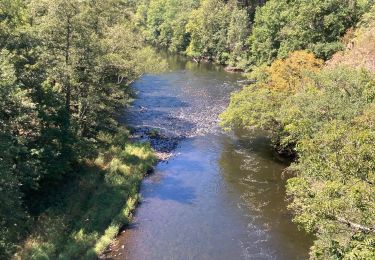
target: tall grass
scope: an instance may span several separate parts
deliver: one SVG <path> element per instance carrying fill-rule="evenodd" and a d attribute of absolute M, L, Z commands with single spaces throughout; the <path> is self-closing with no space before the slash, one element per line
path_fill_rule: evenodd
<path fill-rule="evenodd" d="M 66 182 L 61 188 L 54 204 L 40 215 L 31 234 L 26 241 L 15 258 L 20 259 L 95 259 L 103 252 L 118 233 L 129 221 L 139 198 L 138 192 L 140 183 L 145 173 L 157 161 L 149 144 L 129 143 L 125 136 L 120 134 L 115 136 L 103 134 L 97 139 L 101 140 L 103 149 L 95 160 L 82 161 L 75 171 L 77 175 Z"/>

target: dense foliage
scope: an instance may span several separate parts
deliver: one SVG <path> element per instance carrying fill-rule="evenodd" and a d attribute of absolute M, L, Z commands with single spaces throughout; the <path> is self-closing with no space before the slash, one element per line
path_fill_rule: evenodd
<path fill-rule="evenodd" d="M 311 259 L 373 259 L 375 250 L 375 134 L 374 114 L 375 108 L 375 77 L 373 73 L 374 27 L 374 10 L 373 1 L 331 1 L 269 1 L 256 12 L 252 35 L 250 37 L 250 64 L 257 65 L 248 76 L 257 82 L 232 95 L 229 107 L 221 116 L 223 126 L 229 129 L 239 127 L 249 129 L 261 129 L 269 133 L 277 150 L 295 159 L 287 171 L 294 177 L 288 180 L 287 191 L 290 202 L 290 208 L 295 214 L 294 220 L 307 231 L 316 234 L 316 239 L 310 253 Z M 330 57 L 341 48 L 347 43 L 347 50 L 339 53 L 325 67 L 322 60 Z M 357 30 L 347 30 L 356 23 L 365 12 Z"/>
<path fill-rule="evenodd" d="M 295 213 L 295 220 L 306 230 L 317 235 L 311 251 L 311 259 L 375 259 L 375 120 L 374 31 L 375 9 L 373 0 L 144 0 L 0 0 L 0 175 L 0 258 L 8 258 L 15 254 L 21 258 L 56 259 L 97 258 L 128 218 L 137 198 L 137 187 L 142 175 L 155 160 L 149 146 L 128 143 L 126 132 L 117 123 L 118 110 L 128 102 L 127 85 L 145 71 L 163 67 L 152 50 L 144 46 L 144 40 L 171 51 L 185 54 L 199 61 L 206 59 L 250 71 L 250 76 L 256 83 L 232 95 L 229 107 L 221 116 L 223 127 L 230 128 L 262 129 L 269 133 L 278 151 L 295 159 L 287 170 L 295 176 L 288 181 L 287 190 L 291 208 Z M 360 20 L 360 28 L 352 33 Z M 334 58 L 324 66 L 335 52 Z"/>
<path fill-rule="evenodd" d="M 343 48 L 340 38 L 346 33 L 347 29 L 355 25 L 363 13 L 374 1 L 330 0 L 302 0 L 294 1 L 282 0 L 280 1 L 268 1 L 256 14 L 254 22 L 253 32 L 250 38 L 250 56 L 251 62 L 257 65 L 264 63 L 270 64 L 276 58 L 285 58 L 291 51 L 307 49 L 313 52 L 317 57 L 325 59 L 329 58 L 337 51 Z"/>
<path fill-rule="evenodd" d="M 127 84 L 148 69 L 153 69 L 153 52 L 144 46 L 141 38 L 137 36 L 131 21 L 135 1 L 112 0 L 98 1 L 94 0 L 78 1 L 60 0 L 46 1 L 0 0 L 0 102 L 1 106 L 0 119 L 0 258 L 6 257 L 14 253 L 17 245 L 30 231 L 35 219 L 51 206 L 50 196 L 55 195 L 67 179 L 76 179 L 86 161 L 95 159 L 104 146 L 99 137 L 104 134 L 115 135 L 120 131 L 116 120 L 118 108 L 127 102 Z M 62 249 L 56 248 L 47 254 L 51 257 Z M 131 195 L 123 193 L 122 201 Z M 71 222 L 65 222 L 68 233 Z M 104 219 L 112 219 L 109 213 Z M 98 229 L 97 238 L 103 230 Z M 60 238 L 65 238 L 62 232 Z"/>
<path fill-rule="evenodd" d="M 254 65 L 269 64 L 277 58 L 285 58 L 291 51 L 307 49 L 311 51 L 319 58 L 328 59 L 337 51 L 344 47 L 340 40 L 347 30 L 358 22 L 360 17 L 372 4 L 374 0 L 313 0 L 271 0 L 267 1 L 205 0 L 145 0 L 139 5 L 137 14 L 139 26 L 143 28 L 143 34 L 147 40 L 156 45 L 173 51 L 187 54 L 197 60 L 208 59 L 239 68 L 248 70 Z"/>
<path fill-rule="evenodd" d="M 136 16 L 136 25 L 141 28 L 142 31 L 145 38 L 154 44 L 164 48 L 168 48 L 172 51 L 177 52 L 181 52 L 185 50 L 187 45 L 189 42 L 189 38 L 185 28 L 190 14 L 195 7 L 197 7 L 199 0 L 157 0 L 153 1 L 141 1 L 142 3 L 138 4 Z"/>
<path fill-rule="evenodd" d="M 174 52 L 184 53 L 198 61 L 202 59 L 208 59 L 230 64 L 244 67 L 246 64 L 246 54 L 247 42 L 250 32 L 250 16 L 254 13 L 255 7 L 264 1 L 241 1 L 245 5 L 237 5 L 237 1 L 207 0 L 202 1 L 196 0 L 146 0 L 139 5 L 137 15 L 138 19 L 138 25 L 143 28 L 143 34 L 148 41 L 160 47 L 166 48 Z"/>
<path fill-rule="evenodd" d="M 288 181 L 287 190 L 291 200 L 290 208 L 296 213 L 295 221 L 301 224 L 307 231 L 316 233 L 317 238 L 311 250 L 311 259 L 374 259 L 375 245 L 375 170 L 375 135 L 374 113 L 375 103 L 375 78 L 373 74 L 363 69 L 355 69 L 347 67 L 337 67 L 330 69 L 321 69 L 322 62 L 309 53 L 295 52 L 285 59 L 276 61 L 269 67 L 259 69 L 252 75 L 257 77 L 258 82 L 233 95 L 227 111 L 221 115 L 223 125 L 230 128 L 237 127 L 262 129 L 269 132 L 279 151 L 297 157 L 295 161 L 287 170 L 295 176 Z"/>
<path fill-rule="evenodd" d="M 348 65 L 354 67 L 363 67 L 375 73 L 375 47 L 373 43 L 375 42 L 375 5 L 374 5 L 369 12 L 365 13 L 360 21 L 356 30 L 349 30 L 345 37 L 343 38 L 343 42 L 347 45 L 347 49 L 343 51 L 336 53 L 331 60 L 328 61 L 328 66 L 333 67 L 339 64 L 343 64 Z"/>

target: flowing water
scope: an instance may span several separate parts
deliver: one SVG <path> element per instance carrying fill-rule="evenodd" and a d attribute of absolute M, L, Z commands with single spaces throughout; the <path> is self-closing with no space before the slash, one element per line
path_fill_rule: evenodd
<path fill-rule="evenodd" d="M 162 259 L 302 259 L 308 258 L 308 251 L 311 244 L 311 238 L 298 229 L 291 221 L 290 212 L 286 209 L 285 194 L 285 180 L 282 176 L 282 171 L 286 166 L 273 152 L 268 139 L 260 134 L 223 133 L 218 126 L 218 115 L 225 109 L 231 92 L 238 90 L 244 82 L 240 75 L 227 73 L 221 67 L 210 64 L 197 64 L 175 56 L 167 58 L 170 64 L 170 71 L 159 75 L 145 75 L 132 85 L 138 97 L 133 105 L 125 114 L 127 124 L 132 126 L 139 133 L 145 133 L 151 129 L 157 129 L 159 133 L 173 141 L 174 146 L 173 155 L 169 160 L 158 164 L 154 173 L 145 179 L 141 187 L 142 201 L 135 214 L 133 222 L 119 237 L 114 244 L 110 256 L 115 259 L 157 260 Z"/>

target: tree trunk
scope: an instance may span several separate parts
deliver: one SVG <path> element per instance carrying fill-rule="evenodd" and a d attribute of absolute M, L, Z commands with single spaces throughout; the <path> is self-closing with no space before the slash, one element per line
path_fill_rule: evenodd
<path fill-rule="evenodd" d="M 68 68 L 70 61 L 70 56 L 71 36 L 71 18 L 69 15 L 67 18 L 67 22 L 66 41 L 65 59 L 65 63 Z M 70 115 L 71 99 L 71 89 L 69 71 L 68 73 L 65 85 L 66 85 L 66 109 L 68 114 Z"/>

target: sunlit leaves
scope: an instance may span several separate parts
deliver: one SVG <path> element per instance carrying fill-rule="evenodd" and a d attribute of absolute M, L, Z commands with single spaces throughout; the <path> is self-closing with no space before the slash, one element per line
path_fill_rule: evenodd
<path fill-rule="evenodd" d="M 0 47 L 3 48 L 0 53 L 0 104 L 2 108 L 0 114 L 0 193 L 2 199 L 7 200 L 1 206 L 0 256 L 11 254 L 15 249 L 13 245 L 23 238 L 19 235 L 28 229 L 18 226 L 30 212 L 36 215 L 45 209 L 48 196 L 55 192 L 77 163 L 96 156 L 98 144 L 96 138 L 99 132 L 116 133 L 118 128 L 117 115 L 129 99 L 126 91 L 127 85 L 146 71 L 157 71 L 165 68 L 164 62 L 156 58 L 155 52 L 150 48 L 146 48 L 142 39 L 138 36 L 132 20 L 132 12 L 135 5 L 134 1 L 111 0 L 99 1 L 95 0 L 75 1 L 59 0 L 45 1 L 13 1 L 5 0 L 0 2 Z"/>
<path fill-rule="evenodd" d="M 253 74 L 258 81 L 254 86 L 247 87 L 232 96 L 228 109 L 221 116 L 223 125 L 230 128 L 236 127 L 257 128 L 269 131 L 276 145 L 281 151 L 296 155 L 297 159 L 287 170 L 292 172 L 296 176 L 288 181 L 287 189 L 291 202 L 290 207 L 296 214 L 294 220 L 308 231 L 316 234 L 317 238 L 311 251 L 311 259 L 370 259 L 374 257 L 375 207 L 375 141 L 374 100 L 375 76 L 366 70 L 341 67 L 319 70 L 323 63 L 306 53 L 296 52 L 286 59 L 276 61 L 269 67 L 261 67 Z"/>
<path fill-rule="evenodd" d="M 250 57 L 252 62 L 257 65 L 264 63 L 270 64 L 275 58 L 283 58 L 293 51 L 303 49 L 307 49 L 313 52 L 318 57 L 324 59 L 330 58 L 336 51 L 340 50 L 344 47 L 341 43 L 340 39 L 345 33 L 347 29 L 355 25 L 365 10 L 371 5 L 372 1 L 332 0 L 300 0 L 296 1 L 278 0 L 270 0 L 261 8 L 256 13 L 254 23 L 253 32 L 250 38 Z"/>

